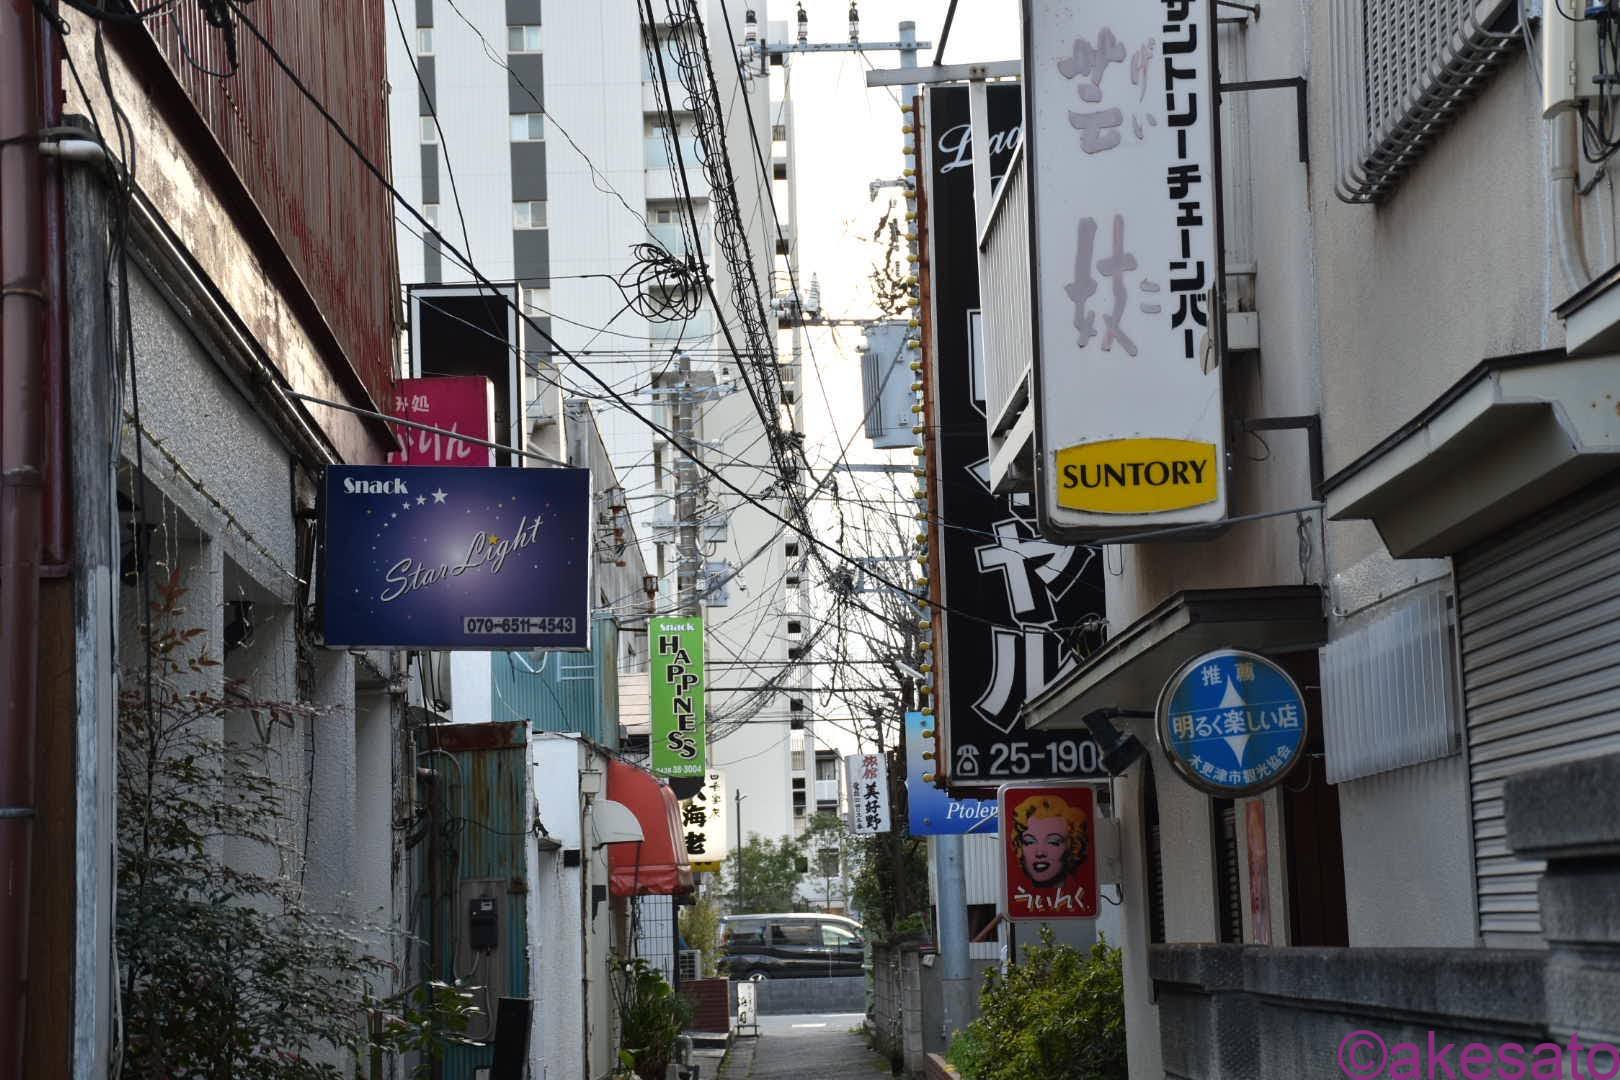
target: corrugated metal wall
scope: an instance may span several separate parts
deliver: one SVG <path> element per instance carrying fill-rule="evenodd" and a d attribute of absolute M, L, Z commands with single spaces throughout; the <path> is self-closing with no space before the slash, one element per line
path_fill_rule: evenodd
<path fill-rule="evenodd" d="M 1421 586 L 1394 603 L 1388 613 L 1324 646 L 1320 654 L 1324 713 L 1330 720 L 1324 730 L 1328 782 L 1335 784 L 1455 754 L 1461 745 L 1456 667 L 1454 600 L 1449 580 Z"/>
<path fill-rule="evenodd" d="M 428 745 L 441 744 L 455 759 L 458 766 L 434 768 L 450 784 L 443 801 L 440 881 L 504 883 L 500 938 L 506 994 L 516 997 L 528 997 L 526 898 L 529 886 L 526 865 L 530 803 L 526 740 L 522 725 L 449 725 L 431 730 Z M 427 880 L 418 878 L 418 908 L 429 915 L 423 921 L 430 931 L 438 978 L 445 979 L 460 966 L 466 975 L 467 914 L 461 888 L 452 893 L 441 887 L 437 901 L 429 905 Z M 475 1080 L 475 1072 L 492 1064 L 493 1045 L 451 1046 L 445 1054 L 444 1080 Z M 477 1002 L 489 1014 L 472 1022 L 470 1036 L 491 1036 L 495 1000 Z M 489 986 L 487 982 L 472 975 L 470 984 Z"/>
<path fill-rule="evenodd" d="M 1544 863 L 1515 858 L 1506 846 L 1502 801 L 1503 780 L 1512 774 L 1560 762 L 1620 751 L 1620 484 L 1607 481 L 1539 516 L 1535 522 L 1460 557 L 1456 564 L 1461 632 L 1467 737 L 1470 760 L 1479 928 L 1487 946 L 1536 946 L 1542 942 L 1537 889 Z"/>
<path fill-rule="evenodd" d="M 237 172 L 374 402 L 388 404 L 392 369 L 396 266 L 391 197 L 281 71 L 246 26 L 235 29 L 240 68 L 227 79 L 208 73 L 229 71 L 224 36 L 206 23 L 198 4 L 178 4 L 163 16 L 143 22 L 179 83 Z M 385 47 L 385 5 L 379 0 L 327 0 L 321 3 L 264 3 L 243 6 L 247 15 L 372 162 L 388 176 L 390 160 Z"/>
<path fill-rule="evenodd" d="M 618 745 L 618 628 L 611 616 L 593 619 L 591 651 L 587 652 L 554 651 L 518 654 L 496 654 L 493 663 L 493 717 L 497 722 L 520 721 L 529 723 L 535 731 L 581 734 L 595 742 L 616 749 Z"/>

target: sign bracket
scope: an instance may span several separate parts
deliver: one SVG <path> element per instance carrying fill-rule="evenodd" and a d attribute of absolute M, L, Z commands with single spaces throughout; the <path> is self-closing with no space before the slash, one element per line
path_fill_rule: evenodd
<path fill-rule="evenodd" d="M 1217 88 L 1220 95 L 1275 89 L 1294 88 L 1296 97 L 1298 160 L 1301 164 L 1309 164 L 1308 129 L 1307 82 L 1304 76 L 1289 77 L 1220 83 Z M 1216 0 L 1220 4 L 1226 0 Z"/>
<path fill-rule="evenodd" d="M 1320 416 L 1316 414 L 1305 415 L 1264 418 L 1253 418 L 1240 421 L 1239 428 L 1246 433 L 1282 430 L 1304 430 L 1307 434 L 1310 477 L 1310 498 L 1319 504 L 1323 499 L 1324 471 Z"/>

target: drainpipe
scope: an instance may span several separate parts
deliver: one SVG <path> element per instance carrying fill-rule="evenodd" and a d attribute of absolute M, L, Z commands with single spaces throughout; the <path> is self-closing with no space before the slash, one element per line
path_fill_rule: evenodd
<path fill-rule="evenodd" d="M 1549 195 L 1553 208 L 1554 227 L 1560 260 L 1568 289 L 1572 292 L 1578 291 L 1591 281 L 1592 275 L 1587 263 L 1576 219 L 1578 199 L 1576 150 L 1577 116 L 1573 109 L 1565 109 L 1551 118 L 1549 165 Z"/>
<path fill-rule="evenodd" d="M 43 165 L 36 142 L 0 143 L 0 325 L 0 1076 L 20 1076 L 26 997 L 30 872 L 34 793 L 34 751 L 37 698 L 39 563 L 41 546 L 44 334 L 46 312 Z M 0 1 L 0 140 L 32 135 L 41 129 L 38 14 L 31 0 Z"/>

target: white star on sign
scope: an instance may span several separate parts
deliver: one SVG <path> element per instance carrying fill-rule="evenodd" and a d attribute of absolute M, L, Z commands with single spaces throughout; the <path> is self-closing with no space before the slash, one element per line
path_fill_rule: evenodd
<path fill-rule="evenodd" d="M 419 495 L 416 500 L 417 505 L 421 505 L 426 503 L 426 497 Z"/>
<path fill-rule="evenodd" d="M 444 503 L 446 499 L 446 493 L 442 490 L 437 490 L 432 493 L 435 504 L 436 503 Z"/>
<path fill-rule="evenodd" d="M 408 500 L 402 504 L 404 509 L 408 510 L 412 508 L 412 505 Z"/>

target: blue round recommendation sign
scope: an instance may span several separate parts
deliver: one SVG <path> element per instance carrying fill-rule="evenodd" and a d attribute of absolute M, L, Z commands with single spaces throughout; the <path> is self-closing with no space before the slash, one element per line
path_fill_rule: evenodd
<path fill-rule="evenodd" d="M 1157 712 L 1157 734 L 1162 749 L 1189 784 L 1222 798 L 1255 794 L 1280 782 L 1304 755 L 1308 718 L 1300 690 L 1286 672 L 1264 656 L 1237 650 L 1217 650 L 1188 661 L 1171 677 L 1160 696 Z"/>

